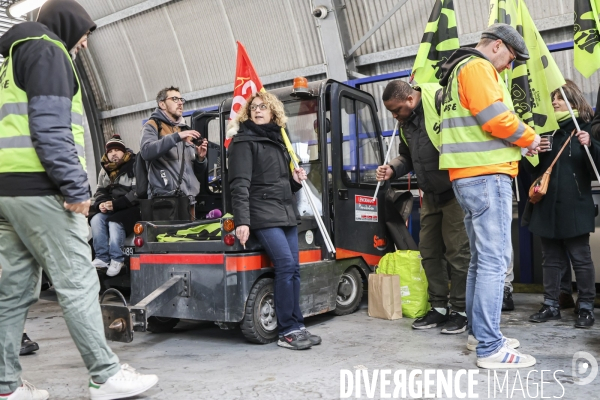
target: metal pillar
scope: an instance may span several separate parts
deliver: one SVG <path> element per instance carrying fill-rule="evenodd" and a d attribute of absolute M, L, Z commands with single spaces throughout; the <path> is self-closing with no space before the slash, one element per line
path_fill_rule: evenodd
<path fill-rule="evenodd" d="M 319 30 L 325 61 L 327 68 L 327 77 L 343 82 L 348 80 L 348 76 L 346 63 L 344 55 L 344 50 L 340 28 L 338 24 L 338 19 L 342 13 L 341 10 L 334 7 L 333 0 L 313 0 L 313 9 L 319 6 L 325 6 L 328 12 L 326 18 L 315 18 L 317 22 L 317 27 Z M 339 3 L 341 1 L 335 0 Z"/>

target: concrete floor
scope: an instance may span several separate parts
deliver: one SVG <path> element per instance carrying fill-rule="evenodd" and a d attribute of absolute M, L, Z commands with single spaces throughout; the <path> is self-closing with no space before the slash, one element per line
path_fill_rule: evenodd
<path fill-rule="evenodd" d="M 441 335 L 438 329 L 415 331 L 410 328 L 411 319 L 388 321 L 368 317 L 366 299 L 359 310 L 351 315 L 340 317 L 324 315 L 306 319 L 309 329 L 323 338 L 323 344 L 306 351 L 292 351 L 280 348 L 275 345 L 255 345 L 246 343 L 240 331 L 224 331 L 209 323 L 184 322 L 171 334 L 136 333 L 131 344 L 112 343 L 112 347 L 121 359 L 145 373 L 156 373 L 161 381 L 140 399 L 340 399 L 340 371 L 367 369 L 370 377 L 374 370 L 406 371 L 407 380 L 412 370 L 439 369 L 457 371 L 464 369 L 476 370 L 474 354 L 466 350 L 467 335 Z M 595 398 L 600 388 L 600 376 L 586 386 L 577 386 L 571 372 L 574 352 L 583 351 L 600 358 L 600 323 L 588 331 L 573 328 L 574 316 L 571 309 L 564 312 L 562 320 L 543 324 L 527 323 L 527 316 L 538 310 L 541 296 L 537 294 L 514 294 L 517 311 L 502 314 L 502 330 L 506 336 L 519 338 L 522 351 L 536 356 L 538 364 L 533 368 L 506 373 L 498 371 L 495 396 L 494 391 L 494 375 L 483 369 L 473 378 L 478 382 L 473 391 L 480 398 L 536 398 L 549 397 L 569 399 Z M 44 292 L 41 300 L 31 308 L 26 326 L 30 336 L 39 343 L 41 349 L 34 355 L 21 357 L 25 378 L 39 387 L 50 391 L 52 399 L 87 399 L 87 374 L 79 355 L 68 333 L 59 307 L 52 292 Z M 442 393 L 441 398 L 459 398 L 467 388 L 467 379 L 463 376 L 459 384 L 460 392 Z M 363 382 L 360 398 L 383 398 L 378 383 L 373 396 L 367 397 Z M 540 391 L 541 369 L 550 371 L 544 374 L 543 395 Z M 405 397 L 421 398 L 421 394 L 406 392 Z M 507 384 L 501 393 L 499 387 L 506 376 Z M 383 394 L 393 395 L 394 383 Z M 422 382 L 424 378 L 417 370 L 416 380 Z M 349 398 L 359 398 L 354 390 Z M 432 392 L 436 393 L 435 380 Z"/>

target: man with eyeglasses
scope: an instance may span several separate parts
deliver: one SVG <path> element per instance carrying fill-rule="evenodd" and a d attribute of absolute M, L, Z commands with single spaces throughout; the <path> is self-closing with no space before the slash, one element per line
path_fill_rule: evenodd
<path fill-rule="evenodd" d="M 467 278 L 466 301 L 469 334 L 467 348 L 477 351 L 477 366 L 481 368 L 523 368 L 535 365 L 535 358 L 515 350 L 519 345 L 518 340 L 505 338 L 500 331 L 500 324 L 505 275 L 511 259 L 512 179 L 518 172 L 518 163 L 521 158 L 521 148 L 526 148 L 533 154 L 541 139 L 529 126 L 520 121 L 515 114 L 510 94 L 500 74 L 516 59 L 522 62 L 530 58 L 522 36 L 510 25 L 498 23 L 492 25 L 482 33 L 481 39 L 475 48 L 461 48 L 455 51 L 442 67 L 442 86 L 440 168 L 447 170 L 457 199 L 465 214 L 465 226 L 469 239 L 471 258 Z"/>
<path fill-rule="evenodd" d="M 195 196 L 199 193 L 200 187 L 199 181 L 206 168 L 206 157 L 208 143 L 206 137 L 202 138 L 199 132 L 189 129 L 183 117 L 183 107 L 186 100 L 182 98 L 178 88 L 171 86 L 160 91 L 156 97 L 157 107 L 143 128 L 140 146 L 141 157 L 146 161 L 148 173 L 148 198 L 176 195 L 180 194 L 188 197 L 190 201 L 190 217 L 195 218 L 194 212 Z"/>

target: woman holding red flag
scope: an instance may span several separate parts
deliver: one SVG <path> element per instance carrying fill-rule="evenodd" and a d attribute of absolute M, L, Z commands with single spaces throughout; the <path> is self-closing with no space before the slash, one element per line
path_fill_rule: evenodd
<path fill-rule="evenodd" d="M 279 335 L 278 345 L 285 348 L 298 350 L 305 349 L 321 343 L 321 338 L 308 332 L 305 327 L 299 305 L 300 289 L 300 276 L 297 227 L 299 216 L 293 194 L 302 188 L 301 182 L 306 179 L 306 172 L 301 168 L 291 170 L 290 165 L 291 158 L 284 144 L 281 131 L 285 126 L 287 120 L 283 105 L 275 95 L 262 91 L 252 95 L 229 124 L 226 137 L 232 140 L 228 150 L 229 182 L 237 237 L 244 246 L 251 231 L 259 241 L 274 265 L 275 272 L 274 293 Z"/>

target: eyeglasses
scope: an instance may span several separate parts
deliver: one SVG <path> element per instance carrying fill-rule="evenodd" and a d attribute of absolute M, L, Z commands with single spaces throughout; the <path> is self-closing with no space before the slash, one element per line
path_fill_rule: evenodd
<path fill-rule="evenodd" d="M 511 64 L 514 60 L 515 62 L 516 56 L 509 46 L 505 43 L 503 42 L 504 45 L 510 53 L 512 57 L 512 60 L 511 58 L 510 62 Z"/>
<path fill-rule="evenodd" d="M 256 109 L 265 110 L 268 108 L 267 104 L 263 103 L 257 105 L 253 104 L 250 105 L 250 110 L 253 111 L 258 110 Z"/>
<path fill-rule="evenodd" d="M 181 97 L 172 96 L 174 97 L 167 97 L 165 100 L 165 101 L 170 99 L 171 100 L 176 103 L 182 102 L 180 103 L 183 104 L 187 101 L 183 98 L 179 98 Z"/>

